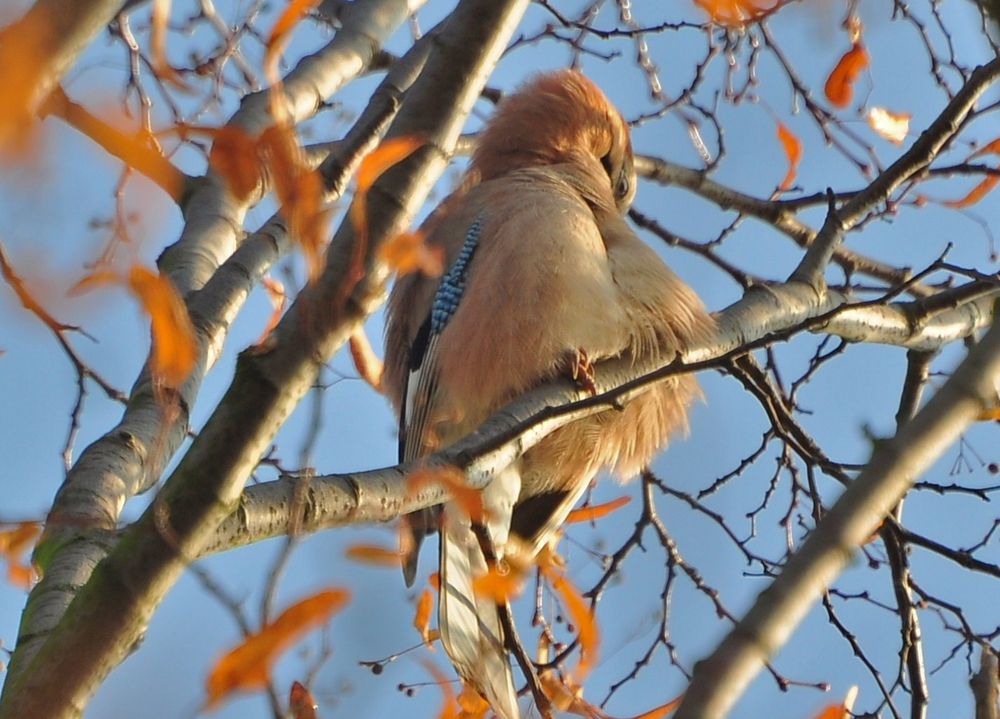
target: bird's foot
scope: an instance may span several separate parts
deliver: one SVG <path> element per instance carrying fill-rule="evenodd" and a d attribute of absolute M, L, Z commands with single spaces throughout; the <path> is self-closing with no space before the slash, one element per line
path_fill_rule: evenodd
<path fill-rule="evenodd" d="M 586 351 L 582 348 L 569 351 L 567 359 L 568 368 L 568 372 L 572 380 L 590 395 L 593 396 L 597 394 L 596 379 L 594 367 Z"/>

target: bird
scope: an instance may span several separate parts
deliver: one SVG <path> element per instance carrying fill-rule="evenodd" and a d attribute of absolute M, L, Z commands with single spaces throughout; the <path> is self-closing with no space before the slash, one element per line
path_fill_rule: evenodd
<path fill-rule="evenodd" d="M 398 278 L 390 292 L 386 320 L 384 388 L 399 416 L 399 461 L 415 461 L 469 434 L 493 412 L 530 389 L 568 374 L 592 392 L 594 364 L 604 358 L 669 358 L 711 337 L 714 321 L 699 298 L 630 227 L 625 216 L 635 194 L 637 180 L 628 124 L 596 84 L 576 70 L 564 69 L 536 75 L 503 100 L 483 128 L 461 184 L 430 215 L 421 227 L 427 246 L 442 248 L 445 271 L 438 277 L 413 272 Z M 625 480 L 642 470 L 676 430 L 687 427 L 687 408 L 700 393 L 694 377 L 684 373 L 652 388 L 622 407 L 580 419 L 553 432 L 496 475 L 482 491 L 483 519 L 473 521 L 454 501 L 404 518 L 413 541 L 404 542 L 404 578 L 412 586 L 421 539 L 440 530 L 438 626 L 445 651 L 466 685 L 475 688 L 501 719 L 520 717 L 498 604 L 472 592 L 472 580 L 488 571 L 487 552 L 499 559 L 515 548 L 529 559 L 554 542 L 566 517 L 602 468 Z"/>

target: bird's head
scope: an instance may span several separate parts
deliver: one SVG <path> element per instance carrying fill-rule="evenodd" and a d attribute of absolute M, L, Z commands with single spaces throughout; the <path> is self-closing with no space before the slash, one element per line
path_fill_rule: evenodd
<path fill-rule="evenodd" d="M 602 168 L 615 203 L 622 212 L 630 205 L 635 193 L 636 179 L 628 127 L 619 112 L 596 85 L 577 71 L 567 69 L 538 75 L 504 100 L 481 134 L 472 167 L 481 180 L 488 180 L 527 167 L 575 163 Z"/>

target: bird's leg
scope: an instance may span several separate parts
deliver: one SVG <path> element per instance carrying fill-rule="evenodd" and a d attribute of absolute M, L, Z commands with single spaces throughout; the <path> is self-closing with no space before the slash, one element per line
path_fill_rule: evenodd
<path fill-rule="evenodd" d="M 592 396 L 597 395 L 596 378 L 594 366 L 586 351 L 582 348 L 567 351 L 567 360 L 568 372 L 572 380 L 589 394 Z"/>
<path fill-rule="evenodd" d="M 532 661 L 525 650 L 517 632 L 509 602 L 505 599 L 501 602 L 495 602 L 504 634 L 504 642 L 507 648 L 514 656 L 524 675 L 542 719 L 553 719 L 553 714 L 551 704 L 541 684 Z M 498 564 L 497 554 L 493 542 L 485 525 L 473 522 L 472 528 L 489 569 L 495 571 Z"/>

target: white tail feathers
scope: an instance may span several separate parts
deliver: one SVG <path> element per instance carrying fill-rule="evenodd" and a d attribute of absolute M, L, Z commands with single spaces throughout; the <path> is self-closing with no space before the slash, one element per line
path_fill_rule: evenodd
<path fill-rule="evenodd" d="M 520 715 L 499 612 L 493 598 L 477 596 L 473 589 L 473 580 L 488 573 L 487 562 L 468 517 L 454 506 L 446 506 L 444 525 L 440 534 L 440 558 L 439 629 L 445 650 L 461 677 L 481 693 L 500 719 L 519 719 Z M 514 465 L 495 476 L 482 494 L 488 532 L 499 559 L 508 538 L 511 511 L 520 491 L 520 472 Z"/>
<path fill-rule="evenodd" d="M 519 719 L 519 713 L 511 668 L 504 644 L 504 636 L 496 604 L 488 597 L 478 597 L 473 593 L 472 578 L 487 573 L 486 563 L 473 532 L 465 529 L 465 536 L 455 536 L 455 532 L 447 530 L 441 533 L 439 624 L 442 643 L 449 657 L 463 679 L 481 693 L 501 719 Z"/>

